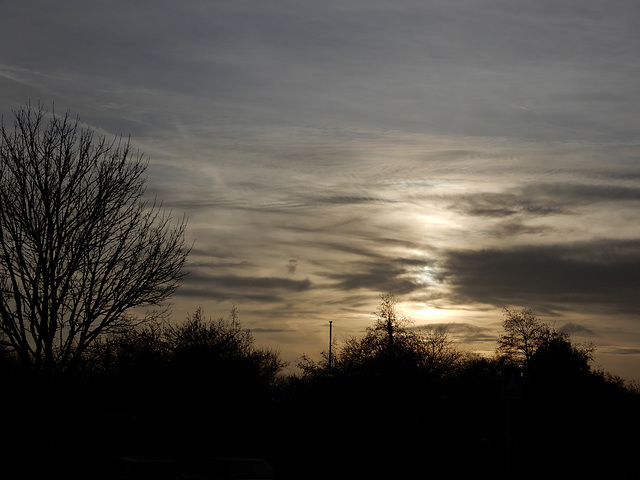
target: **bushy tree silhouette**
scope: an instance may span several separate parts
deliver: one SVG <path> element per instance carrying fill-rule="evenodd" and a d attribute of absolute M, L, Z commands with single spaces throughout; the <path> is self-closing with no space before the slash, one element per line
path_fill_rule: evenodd
<path fill-rule="evenodd" d="M 529 307 L 518 310 L 506 307 L 502 310 L 504 315 L 503 324 L 504 333 L 499 337 L 497 351 L 507 362 L 517 364 L 521 366 L 526 366 L 531 357 L 537 349 L 551 333 L 549 327 L 540 320 Z"/>
<path fill-rule="evenodd" d="M 206 319 L 202 309 L 197 309 L 184 324 L 169 326 L 164 333 L 171 352 L 171 373 L 179 389 L 191 393 L 192 401 L 204 408 L 213 408 L 220 411 L 256 409 L 267 399 L 279 373 L 287 364 L 280 359 L 279 350 L 257 347 L 254 338 L 249 330 L 243 327 L 239 319 L 237 309 L 233 307 L 228 318 Z"/>
<path fill-rule="evenodd" d="M 523 368 L 525 376 L 554 377 L 565 375 L 573 376 L 590 373 L 590 366 L 595 348 L 592 344 L 586 345 L 579 345 L 572 343 L 569 334 L 559 331 L 554 327 L 542 322 L 530 308 L 514 309 L 504 308 L 503 333 L 498 339 L 497 353 L 503 362 L 519 365 Z"/>
<path fill-rule="evenodd" d="M 591 373 L 590 363 L 593 359 L 594 346 L 573 345 L 568 334 L 560 332 L 554 332 L 542 342 L 531 356 L 528 363 L 526 372 L 529 377 L 538 377 L 557 382 L 566 381 L 573 378 L 582 377 Z"/>
<path fill-rule="evenodd" d="M 190 431 L 192 435 L 205 436 L 221 429 L 228 430 L 245 424 L 269 408 L 278 375 L 286 365 L 277 350 L 258 347 L 250 331 L 242 326 L 235 306 L 227 318 L 206 318 L 202 309 L 198 309 L 182 323 L 160 323 L 146 324 L 133 331 L 110 335 L 96 342 L 86 353 L 83 359 L 81 374 L 99 395 L 104 407 L 111 410 L 126 411 L 150 418 L 162 429 L 158 436 L 165 437 L 171 430 Z"/>

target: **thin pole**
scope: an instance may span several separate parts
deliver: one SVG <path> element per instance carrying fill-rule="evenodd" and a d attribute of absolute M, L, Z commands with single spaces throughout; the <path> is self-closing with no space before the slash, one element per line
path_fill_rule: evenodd
<path fill-rule="evenodd" d="M 331 370 L 332 364 L 332 321 L 329 321 L 329 353 L 328 362 L 329 370 Z"/>

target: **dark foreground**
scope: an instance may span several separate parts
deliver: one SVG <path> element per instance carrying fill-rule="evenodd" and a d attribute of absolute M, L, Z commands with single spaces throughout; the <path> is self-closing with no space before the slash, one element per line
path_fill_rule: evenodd
<path fill-rule="evenodd" d="M 580 443 L 565 441 L 560 437 L 544 439 L 538 434 L 528 440 L 499 438 L 505 431 L 500 428 L 473 436 L 454 424 L 450 430 L 428 433 L 419 431 L 420 422 L 416 421 L 413 433 L 398 428 L 388 430 L 381 436 L 370 430 L 364 435 L 324 435 L 311 427 L 318 424 L 311 418 L 300 418 L 299 425 L 281 425 L 286 431 L 279 431 L 277 426 L 262 435 L 250 432 L 211 431 L 207 442 L 190 443 L 187 432 L 163 432 L 158 423 L 153 429 L 144 418 L 126 415 L 95 415 L 63 425 L 51 423 L 51 434 L 32 435 L 39 429 L 8 433 L 2 437 L 2 478 L 57 478 L 111 480 L 122 479 L 164 479 L 201 480 L 226 478 L 245 479 L 333 479 L 388 478 L 507 479 L 639 479 L 640 473 L 637 437 L 599 442 L 595 439 Z M 327 421 L 327 431 L 336 427 Z"/>

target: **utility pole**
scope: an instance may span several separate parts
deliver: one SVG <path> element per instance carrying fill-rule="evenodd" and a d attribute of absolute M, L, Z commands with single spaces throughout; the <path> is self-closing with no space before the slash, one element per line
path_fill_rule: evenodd
<path fill-rule="evenodd" d="M 327 379 L 326 385 L 327 387 L 326 393 L 327 397 L 327 424 L 331 424 L 333 409 L 332 400 L 333 394 L 332 361 L 332 321 L 329 321 L 329 347 Z"/>
<path fill-rule="evenodd" d="M 328 363 L 329 371 L 331 371 L 332 365 L 332 321 L 329 321 L 329 350 Z"/>

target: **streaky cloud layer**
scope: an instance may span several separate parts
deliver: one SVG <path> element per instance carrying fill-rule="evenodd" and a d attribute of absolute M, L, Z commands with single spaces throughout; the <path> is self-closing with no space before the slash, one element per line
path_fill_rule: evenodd
<path fill-rule="evenodd" d="M 601 347 L 598 359 L 628 378 L 640 379 L 640 319 L 638 312 L 640 132 L 640 4 L 631 0 L 585 0 L 521 2 L 341 0 L 311 1 L 272 0 L 154 2 L 9 0 L 0 3 L 0 110 L 9 123 L 11 110 L 39 99 L 57 110 L 69 109 L 100 134 L 131 136 L 133 145 L 150 158 L 147 195 L 157 196 L 174 215 L 189 215 L 188 238 L 194 243 L 187 280 L 174 299 L 173 314 L 177 321 L 202 305 L 208 315 L 223 315 L 233 303 L 261 341 L 280 345 L 289 361 L 303 352 L 314 356 L 325 347 L 328 320 L 340 334 L 358 334 L 369 324 L 381 290 L 397 293 L 415 324 L 446 328 L 455 339 L 484 353 L 493 351 L 504 305 L 530 306 L 580 339 L 593 339 Z"/>

